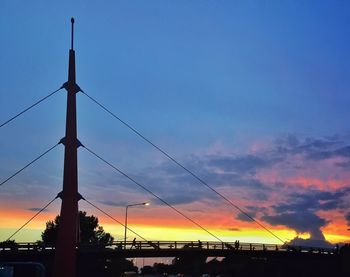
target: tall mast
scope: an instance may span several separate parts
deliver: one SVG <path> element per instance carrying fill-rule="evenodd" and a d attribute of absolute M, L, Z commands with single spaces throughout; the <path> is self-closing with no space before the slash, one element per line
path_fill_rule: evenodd
<path fill-rule="evenodd" d="M 54 277 L 75 277 L 77 274 L 77 256 L 78 226 L 79 222 L 78 213 L 78 202 L 80 198 L 78 191 L 77 150 L 80 144 L 77 138 L 76 102 L 76 93 L 80 91 L 79 87 L 76 83 L 75 58 L 75 52 L 73 47 L 74 29 L 74 18 L 71 18 L 71 48 L 69 51 L 69 59 L 68 80 L 63 86 L 67 91 L 66 135 L 61 141 L 65 146 L 64 161 L 63 184 L 63 190 L 59 195 L 62 200 L 60 216 L 60 221 L 56 243 L 55 251 L 54 270 Z"/>

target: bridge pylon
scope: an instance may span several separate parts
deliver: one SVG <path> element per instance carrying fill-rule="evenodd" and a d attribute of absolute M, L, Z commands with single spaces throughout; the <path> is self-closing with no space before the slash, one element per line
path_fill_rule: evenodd
<path fill-rule="evenodd" d="M 53 277 L 77 277 L 77 248 L 79 224 L 78 211 L 78 201 L 82 198 L 78 191 L 78 181 L 77 148 L 82 145 L 77 138 L 77 134 L 76 93 L 80 91 L 79 87 L 76 83 L 75 56 L 75 52 L 73 47 L 74 25 L 74 17 L 71 22 L 72 33 L 71 31 L 71 48 L 69 51 L 69 58 L 68 81 L 61 86 L 67 90 L 66 132 L 64 137 L 61 141 L 65 148 L 64 157 L 63 188 L 59 195 L 62 200 L 60 215 L 60 220 L 55 248 L 54 271 Z"/>

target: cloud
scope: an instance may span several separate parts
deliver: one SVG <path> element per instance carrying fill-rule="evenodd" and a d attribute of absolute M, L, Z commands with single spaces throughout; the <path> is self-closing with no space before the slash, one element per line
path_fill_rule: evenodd
<path fill-rule="evenodd" d="M 276 213 L 280 213 L 298 211 L 317 211 L 324 210 L 326 211 L 344 207 L 343 198 L 350 192 L 350 188 L 345 188 L 334 191 L 323 191 L 311 188 L 301 193 L 299 192 L 294 192 L 289 194 L 287 203 L 281 203 L 277 205 L 273 206 L 273 208 Z"/>
<path fill-rule="evenodd" d="M 215 155 L 213 156 L 190 156 L 185 162 L 186 167 L 188 168 L 203 180 L 211 187 L 218 190 L 223 187 L 227 187 L 232 188 L 232 191 L 241 187 L 246 191 L 251 191 L 255 193 L 257 198 L 266 199 L 266 193 L 270 190 L 267 186 L 259 180 L 250 175 L 246 176 L 245 173 L 251 170 L 252 172 L 262 165 L 262 159 L 250 155 L 245 157 L 232 157 Z M 192 176 L 172 163 L 166 162 L 141 171 L 138 175 L 142 176 L 142 185 L 146 187 L 166 201 L 174 205 L 179 204 L 188 204 L 207 199 L 215 201 L 221 198 L 208 187 Z M 231 172 L 234 168 L 238 172 Z M 238 170 L 243 168 L 247 170 Z"/>
<path fill-rule="evenodd" d="M 289 135 L 279 137 L 275 141 L 275 145 L 279 153 L 297 154 L 303 154 L 310 155 L 314 153 L 326 151 L 333 149 L 336 146 L 340 145 L 343 142 L 336 137 L 312 138 L 313 137 L 299 138 L 293 134 L 287 134 Z"/>
<path fill-rule="evenodd" d="M 244 210 L 253 217 L 273 225 L 281 225 L 286 226 L 300 233 L 309 232 L 312 240 L 326 241 L 321 231 L 332 219 L 322 217 L 320 211 L 347 210 L 346 196 L 350 194 L 350 189 L 345 187 L 348 177 L 342 167 L 350 166 L 350 147 L 347 141 L 337 136 L 316 138 L 306 138 L 290 134 L 286 136 L 280 137 L 265 147 L 257 149 L 252 153 L 242 154 L 230 153 L 228 149 L 222 154 L 217 152 L 213 154 L 193 155 L 188 156 L 180 161 L 184 165 L 217 191 L 221 192 L 234 203 L 244 203 Z M 226 202 L 195 178 L 171 162 L 164 161 L 133 173 L 133 178 L 163 199 L 172 205 L 187 205 L 207 201 L 221 204 Z M 137 199 L 145 192 L 135 185 L 128 182 L 124 189 L 132 198 L 134 193 Z M 126 206 L 125 200 L 116 201 L 112 198 L 103 200 L 105 205 L 120 206 Z M 238 213 L 235 218 L 242 221 L 251 221 L 244 214 Z M 153 199 L 155 205 L 164 205 L 161 201 Z M 332 188 L 333 181 L 338 181 L 337 189 Z M 299 180 L 306 180 L 301 186 Z M 350 224 L 350 215 L 346 216 Z M 328 160 L 332 158 L 340 159 Z"/>
<path fill-rule="evenodd" d="M 42 208 L 32 207 L 33 208 L 29 208 L 26 210 L 37 212 L 42 211 L 40 212 L 45 212 L 49 210 L 45 209 L 42 210 Z"/>
<path fill-rule="evenodd" d="M 265 213 L 267 212 L 267 208 L 263 207 L 250 206 L 246 206 L 244 209 L 244 210 L 246 213 L 247 214 L 242 213 L 238 213 L 235 218 L 241 221 L 248 222 L 252 222 L 252 220 L 246 215 L 248 215 L 253 218 L 256 218 L 259 212 L 260 213 Z"/>
<path fill-rule="evenodd" d="M 307 211 L 294 211 L 296 212 L 281 213 L 277 215 L 266 215 L 262 217 L 262 219 L 272 225 L 283 225 L 291 228 L 295 230 L 299 233 L 309 232 L 312 239 L 323 240 L 325 239 L 320 228 L 324 226 L 328 221 L 322 218 L 311 212 Z"/>
<path fill-rule="evenodd" d="M 281 137 L 275 140 L 275 148 L 276 152 L 282 155 L 295 155 L 300 154 L 304 155 L 306 159 L 317 161 L 319 161 L 337 157 L 348 159 L 350 158 L 350 146 L 346 141 L 340 140 L 338 136 L 317 138 L 313 138 L 309 137 L 301 139 L 294 135 L 290 134 L 283 137 Z M 348 165 L 348 163 L 340 163 L 340 166 Z"/>
<path fill-rule="evenodd" d="M 283 225 L 293 229 L 299 233 L 303 233 L 307 232 L 310 233 L 310 239 L 315 240 L 325 240 L 324 235 L 320 229 L 330 222 L 330 220 L 324 219 L 317 215 L 317 211 L 327 211 L 337 209 L 344 208 L 346 202 L 345 198 L 350 191 L 349 187 L 334 191 L 324 191 L 313 189 L 305 190 L 303 193 L 295 192 L 289 194 L 285 202 L 273 205 L 272 208 L 274 213 L 273 215 L 265 214 L 261 219 L 272 225 Z"/>
<path fill-rule="evenodd" d="M 190 193 L 186 194 L 181 194 L 183 195 L 175 194 L 166 196 L 164 199 L 167 203 L 169 203 L 173 205 L 178 205 L 192 203 L 199 200 L 204 200 L 203 198 L 199 198 L 201 197 L 197 194 L 193 193 Z"/>
<path fill-rule="evenodd" d="M 252 222 L 252 221 L 246 214 L 240 213 L 238 214 L 237 214 L 235 218 L 241 221 L 246 222 Z M 255 218 L 255 214 L 249 213 L 248 214 L 248 215 L 254 218 Z"/>
<path fill-rule="evenodd" d="M 309 138 L 300 138 L 295 135 L 288 135 L 277 139 L 270 146 L 246 155 L 237 155 L 233 153 L 196 155 L 188 156 L 182 163 L 210 186 L 219 191 L 223 188 L 231 193 L 233 197 L 249 199 L 253 201 L 269 201 L 274 194 L 278 193 L 287 198 L 288 202 L 276 204 L 275 198 L 271 202 L 271 206 L 275 206 L 276 212 L 295 211 L 308 209 L 309 213 L 319 210 L 330 210 L 340 207 L 339 200 L 346 191 L 337 191 L 336 193 L 318 190 L 305 191 L 299 192 L 299 188 L 293 188 L 290 183 L 284 183 L 282 178 L 293 177 L 299 177 L 299 171 L 306 172 L 307 161 L 313 156 L 322 156 L 321 152 L 330 152 L 344 155 L 344 150 L 340 145 L 345 143 L 337 137 Z M 167 161 L 142 170 L 138 175 L 137 180 L 142 180 L 142 184 L 168 202 L 174 205 L 189 204 L 207 199 L 218 201 L 218 196 L 185 171 L 169 161 Z M 269 182 L 256 173 L 267 171 L 273 169 L 281 173 L 281 180 Z M 304 158 L 302 165 L 294 165 L 293 156 L 301 154 Z M 238 214 L 236 218 L 243 220 L 244 216 Z M 254 211 L 250 211 L 251 215 L 255 215 Z M 315 187 L 311 182 L 309 187 Z M 320 181 L 325 176 L 320 176 Z"/>
<path fill-rule="evenodd" d="M 347 225 L 350 226 L 350 212 L 346 214 L 345 217 L 347 221 Z"/>
<path fill-rule="evenodd" d="M 316 160 L 320 160 L 329 159 L 335 157 L 350 158 L 350 146 L 345 146 L 343 147 L 337 148 L 333 150 L 325 151 L 315 151 L 311 153 L 309 153 L 308 158 L 311 159 Z"/>
<path fill-rule="evenodd" d="M 243 174 L 248 173 L 253 174 L 260 168 L 266 167 L 271 165 L 272 161 L 270 161 L 254 155 L 244 155 L 240 156 L 212 156 L 208 158 L 207 164 L 209 167 L 213 167 L 221 170 L 224 172 L 233 172 Z"/>
<path fill-rule="evenodd" d="M 307 247 L 311 247 L 328 248 L 332 248 L 334 245 L 322 239 L 323 240 L 311 239 L 304 239 L 297 237 L 296 237 L 289 242 L 290 245 L 302 246 Z"/>
<path fill-rule="evenodd" d="M 105 201 L 100 201 L 100 203 L 105 205 L 117 207 L 127 207 L 125 206 L 129 204 L 125 201 L 111 201 L 107 200 Z"/>
<path fill-rule="evenodd" d="M 350 168 L 350 160 L 346 160 L 348 161 L 340 162 L 336 162 L 335 165 L 342 168 L 346 169 Z"/>
<path fill-rule="evenodd" d="M 229 231 L 238 232 L 242 230 L 238 228 L 237 228 L 230 228 L 228 229 Z"/>

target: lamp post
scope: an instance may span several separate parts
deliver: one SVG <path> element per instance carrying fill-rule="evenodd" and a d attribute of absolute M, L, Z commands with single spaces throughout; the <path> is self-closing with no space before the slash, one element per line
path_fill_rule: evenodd
<path fill-rule="evenodd" d="M 142 202 L 144 203 L 140 203 L 130 204 L 126 206 L 125 217 L 125 222 L 124 227 L 125 225 L 124 240 L 124 249 L 126 249 L 126 245 L 127 229 L 127 225 L 128 209 L 129 207 L 138 206 L 147 206 L 151 203 L 147 202 Z"/>

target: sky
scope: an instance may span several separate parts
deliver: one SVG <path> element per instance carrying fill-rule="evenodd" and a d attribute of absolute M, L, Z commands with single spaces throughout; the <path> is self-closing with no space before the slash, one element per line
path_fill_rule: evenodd
<path fill-rule="evenodd" d="M 74 15 L 77 83 L 85 92 L 99 101 L 132 126 L 285 241 L 318 246 L 350 241 L 350 130 L 348 121 L 350 96 L 350 33 L 350 3 L 346 1 L 155 1 L 62 1 L 58 2 L 2 0 L 0 13 L 1 53 L 0 123 L 4 121 L 58 88 L 67 80 L 68 52 L 70 45 L 70 18 Z M 138 137 L 82 94 L 77 93 L 78 140 L 224 241 L 281 243 Z M 83 148 L 79 148 L 79 191 L 85 197 L 123 223 L 126 205 L 148 201 L 151 205 L 133 207 L 129 209 L 128 226 L 149 240 L 216 240 L 209 235 L 91 155 Z M 4 180 L 64 137 L 65 127 L 66 92 L 62 90 L 41 104 L 0 129 L 0 180 Z M 63 146 L 60 145 L 0 188 L 0 242 L 8 237 L 62 190 L 63 160 Z M 57 200 L 13 238 L 18 241 L 37 241 L 45 227 L 45 222 L 54 218 L 60 211 L 60 200 Z M 118 240 L 123 240 L 124 228 L 84 202 L 79 202 L 80 209 L 99 217 L 100 224 Z"/>

